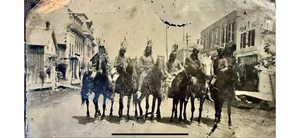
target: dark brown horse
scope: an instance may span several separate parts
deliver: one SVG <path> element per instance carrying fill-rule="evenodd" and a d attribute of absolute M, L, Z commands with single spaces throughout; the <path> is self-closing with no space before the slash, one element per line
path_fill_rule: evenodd
<path fill-rule="evenodd" d="M 234 99 L 235 95 L 235 87 L 236 85 L 239 81 L 239 76 L 236 69 L 234 68 L 230 68 L 225 71 L 216 71 L 217 77 L 217 78 L 216 82 L 212 85 L 210 86 L 211 96 L 214 101 L 215 105 L 215 120 L 218 124 L 221 120 L 221 115 L 222 109 L 224 102 L 227 102 L 227 107 L 228 121 L 228 125 L 230 126 L 232 125 L 231 118 L 231 104 Z"/>
<path fill-rule="evenodd" d="M 176 117 L 177 108 L 178 100 L 180 103 L 180 107 L 179 120 L 182 121 L 182 108 L 183 110 L 183 114 L 184 120 L 187 120 L 186 113 L 186 106 L 190 97 L 191 101 L 191 110 L 192 114 L 190 120 L 192 123 L 194 116 L 195 107 L 194 102 L 197 97 L 200 101 L 199 113 L 198 122 L 200 123 L 203 106 L 205 99 L 207 95 L 207 84 L 210 79 L 212 75 L 213 64 L 212 63 L 211 59 L 207 58 L 201 58 L 200 61 L 200 68 L 199 72 L 195 77 L 189 78 L 185 71 L 182 72 L 178 74 L 175 78 L 172 83 L 172 85 L 169 91 L 169 97 L 174 99 L 173 100 L 173 104 L 172 113 L 170 120 L 171 121 L 173 121 L 174 114 L 174 112 Z"/>
<path fill-rule="evenodd" d="M 162 82 L 165 77 L 164 73 L 163 72 L 163 67 L 164 63 L 162 58 L 158 57 L 156 64 L 154 65 L 152 70 L 150 72 L 144 79 L 141 89 L 141 95 L 137 101 L 136 101 L 139 106 L 140 113 L 140 117 L 138 119 L 142 117 L 143 117 L 147 118 L 148 114 L 151 114 L 151 120 L 153 120 L 154 116 L 154 111 L 155 107 L 156 99 L 158 100 L 158 105 L 156 113 L 156 117 L 159 119 L 161 118 L 160 107 L 163 98 L 163 94 L 161 93 L 162 83 Z M 147 114 L 143 115 L 143 111 L 141 106 L 141 102 L 146 96 L 146 113 Z M 149 105 L 149 99 L 148 101 L 149 95 L 152 95 L 153 97 L 152 105 L 152 109 L 150 113 L 148 113 Z"/>
<path fill-rule="evenodd" d="M 117 69 L 120 74 L 119 78 L 117 80 L 115 89 L 116 93 L 118 93 L 120 94 L 119 105 L 119 117 L 121 117 L 123 113 L 123 97 L 126 96 L 128 97 L 127 106 L 127 119 L 129 119 L 130 102 L 131 100 L 132 95 L 134 95 L 133 101 L 137 100 L 136 99 L 137 85 L 137 74 L 136 69 L 137 63 L 136 59 L 130 59 L 129 57 L 129 62 L 127 67 L 125 68 L 127 69 L 117 68 Z"/>
<path fill-rule="evenodd" d="M 85 101 L 86 102 L 87 108 L 87 115 L 89 118 L 89 102 L 88 95 L 93 92 L 95 95 L 93 99 L 93 102 L 95 106 L 95 114 L 94 116 L 95 118 L 101 115 L 99 108 L 98 101 L 99 98 L 102 93 L 104 99 L 103 102 L 103 112 L 102 116 L 105 116 L 106 103 L 106 99 L 111 97 L 112 92 L 112 88 L 110 84 L 109 77 L 109 69 L 108 64 L 109 66 L 109 61 L 108 59 L 104 57 L 100 57 L 97 53 L 91 60 L 96 67 L 93 71 L 91 71 L 85 75 L 84 74 L 83 80 L 84 81 L 82 88 L 81 94 L 82 100 L 82 105 Z M 113 101 L 112 99 L 111 113 L 112 113 Z"/>

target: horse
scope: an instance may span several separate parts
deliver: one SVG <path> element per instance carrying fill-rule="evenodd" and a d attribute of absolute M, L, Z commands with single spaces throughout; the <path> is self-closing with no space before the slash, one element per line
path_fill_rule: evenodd
<path fill-rule="evenodd" d="M 215 122 L 218 123 L 221 121 L 221 115 L 222 109 L 224 102 L 227 102 L 227 106 L 228 122 L 228 126 L 232 126 L 231 117 L 231 104 L 235 97 L 235 87 L 236 85 L 239 81 L 239 76 L 237 70 L 234 68 L 229 68 L 225 71 L 218 71 L 216 72 L 217 76 L 217 78 L 214 84 L 210 85 L 210 90 L 212 99 L 214 100 L 215 106 Z"/>
<path fill-rule="evenodd" d="M 191 100 L 191 116 L 190 121 L 193 122 L 193 118 L 195 107 L 194 102 L 196 97 L 197 98 L 198 98 L 200 102 L 198 121 L 198 123 L 200 123 L 202 115 L 203 108 L 204 102 L 208 92 L 208 87 L 210 84 L 212 79 L 213 73 L 213 63 L 211 59 L 207 57 L 203 57 L 201 58 L 200 59 L 200 68 L 201 66 L 199 73 L 196 77 L 191 79 L 191 85 L 188 86 L 188 88 Z M 186 121 L 186 106 L 188 101 L 186 101 L 184 105 L 184 117 Z"/>
<path fill-rule="evenodd" d="M 189 80 L 187 73 L 184 71 L 178 74 L 173 81 L 172 84 L 171 88 L 169 90 L 169 94 L 168 94 L 170 98 L 173 98 L 173 103 L 172 114 L 170 120 L 170 122 L 172 122 L 174 117 L 174 112 L 175 114 L 175 118 L 177 113 L 177 106 L 179 101 L 180 103 L 180 110 L 179 117 L 180 123 L 183 119 L 182 118 L 182 109 L 184 106 L 183 112 L 183 116 L 185 121 L 187 120 L 186 113 L 186 106 L 188 102 L 188 99 L 191 98 L 191 116 L 190 121 L 193 122 L 195 107 L 194 102 L 197 97 L 200 101 L 198 123 L 200 123 L 203 106 L 208 90 L 208 80 L 210 80 L 213 72 L 212 71 L 213 67 L 212 60 L 206 57 L 202 57 L 204 58 L 200 58 L 200 67 L 199 74 L 196 75 L 196 77 L 191 77 Z"/>
<path fill-rule="evenodd" d="M 87 108 L 87 117 L 90 117 L 89 112 L 89 101 L 88 97 L 90 93 L 94 92 L 95 95 L 93 99 L 93 102 L 95 106 L 95 112 L 94 117 L 96 118 L 101 115 L 98 105 L 98 100 L 101 94 L 103 95 L 103 110 L 102 117 L 105 117 L 106 101 L 107 98 L 110 98 L 112 102 L 110 115 L 112 115 L 113 103 L 113 98 L 111 98 L 113 94 L 111 84 L 108 77 L 109 77 L 108 63 L 107 65 L 108 61 L 106 60 L 97 60 L 96 58 L 97 63 L 96 67 L 97 68 L 92 71 L 89 71 L 89 73 L 85 74 L 82 80 L 87 82 L 83 83 L 83 87 L 81 91 L 82 103 L 83 105 L 85 101 L 86 102 Z M 90 87 L 86 87 L 86 85 L 90 85 Z"/>
<path fill-rule="evenodd" d="M 144 79 L 141 88 L 141 93 L 140 97 L 136 101 L 138 104 L 140 112 L 140 117 L 138 117 L 138 119 L 142 117 L 143 117 L 147 118 L 150 113 L 151 115 L 151 120 L 155 119 L 154 118 L 154 111 L 155 107 L 156 99 L 158 99 L 158 105 L 156 115 L 156 116 L 159 120 L 161 118 L 160 107 L 163 98 L 163 94 L 161 92 L 162 81 L 165 77 L 163 70 L 164 63 L 162 58 L 160 57 L 158 57 L 157 61 L 150 72 L 148 74 Z M 147 114 L 143 115 L 143 111 L 141 106 L 141 102 L 146 96 L 146 113 Z M 151 95 L 153 96 L 152 107 L 152 111 L 149 113 L 148 114 L 149 104 L 149 96 Z"/>
<path fill-rule="evenodd" d="M 129 62 L 128 65 L 125 70 L 121 67 L 116 69 L 120 71 L 120 73 L 116 83 L 115 89 L 116 93 L 118 93 L 120 94 L 119 105 L 119 109 L 118 113 L 120 118 L 122 117 L 123 111 L 123 100 L 124 96 L 126 96 L 128 97 L 127 106 L 127 119 L 129 119 L 129 117 L 130 103 L 132 95 L 134 95 L 133 101 L 137 100 L 135 95 L 137 91 L 137 73 L 136 71 L 137 61 L 138 60 L 129 58 Z M 136 111 L 136 115 L 137 117 L 137 113 Z"/>

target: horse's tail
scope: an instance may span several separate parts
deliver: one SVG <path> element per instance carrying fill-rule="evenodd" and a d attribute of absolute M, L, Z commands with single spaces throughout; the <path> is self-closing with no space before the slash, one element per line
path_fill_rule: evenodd
<path fill-rule="evenodd" d="M 85 99 L 82 95 L 81 97 L 82 101 L 81 105 L 83 105 L 87 99 Z"/>
<path fill-rule="evenodd" d="M 81 102 L 82 106 L 88 99 L 88 94 L 87 96 L 88 92 L 87 90 L 81 90 L 81 96 L 82 104 Z"/>

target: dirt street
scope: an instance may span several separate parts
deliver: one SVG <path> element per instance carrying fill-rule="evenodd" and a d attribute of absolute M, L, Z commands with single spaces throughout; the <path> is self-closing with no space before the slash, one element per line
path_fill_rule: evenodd
<path fill-rule="evenodd" d="M 275 111 L 266 111 L 258 109 L 239 109 L 232 106 L 232 115 L 233 127 L 228 128 L 227 123 L 228 120 L 226 108 L 223 108 L 221 124 L 220 122 L 213 133 L 209 136 L 208 135 L 211 131 L 214 125 L 214 108 L 213 103 L 205 102 L 204 106 L 202 122 L 199 126 L 196 120 L 198 117 L 199 101 L 196 99 L 195 121 L 191 123 L 179 123 L 177 118 L 172 124 L 169 121 L 171 115 L 172 99 L 168 99 L 162 102 L 161 111 L 162 119 L 151 122 L 150 120 L 142 120 L 136 121 L 134 118 L 134 107 L 131 101 L 130 116 L 130 120 L 120 119 L 117 117 L 119 105 L 118 102 L 118 94 L 115 98 L 113 116 L 109 118 L 109 112 L 111 105 L 110 99 L 106 101 L 107 105 L 106 113 L 106 117 L 102 119 L 99 118 L 95 120 L 93 116 L 95 112 L 94 105 L 92 101 L 93 95 L 90 95 L 90 106 L 91 118 L 86 117 L 86 105 L 81 105 L 80 90 L 69 90 L 55 92 L 49 91 L 29 92 L 27 95 L 27 116 L 28 130 L 27 134 L 28 138 L 37 137 L 142 137 L 140 136 L 113 136 L 112 133 L 189 133 L 186 137 L 223 137 L 234 137 L 238 138 L 245 137 L 276 137 L 275 116 Z M 99 102 L 99 107 L 102 114 L 102 103 L 103 97 L 100 95 Z M 190 104 L 187 105 L 187 117 L 190 118 Z M 123 114 L 127 112 L 127 103 L 124 101 L 124 109 Z M 184 137 L 186 136 L 154 136 L 156 137 Z M 145 101 L 144 99 L 141 106 L 145 107 Z M 127 102 L 127 96 L 123 99 Z M 150 103 L 150 108 L 152 107 L 152 103 Z M 152 96 L 149 101 L 152 101 Z M 149 137 L 155 137 L 153 136 L 146 136 Z"/>

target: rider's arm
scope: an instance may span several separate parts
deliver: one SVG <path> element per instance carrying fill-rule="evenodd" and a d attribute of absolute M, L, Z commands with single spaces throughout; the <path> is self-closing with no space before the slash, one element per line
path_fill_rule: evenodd
<path fill-rule="evenodd" d="M 171 76 L 171 75 L 168 71 L 168 67 L 166 63 L 164 65 L 164 71 L 167 76 Z"/>
<path fill-rule="evenodd" d="M 220 70 L 222 71 L 226 71 L 228 68 L 228 63 L 227 59 L 224 59 L 224 68 Z"/>
<path fill-rule="evenodd" d="M 186 58 L 184 68 L 187 68 L 188 67 L 190 62 L 189 58 Z"/>
<path fill-rule="evenodd" d="M 176 72 L 176 74 L 178 74 L 184 70 L 184 68 L 180 62 L 178 60 L 179 71 Z"/>
<path fill-rule="evenodd" d="M 116 67 L 120 65 L 118 58 L 119 57 L 116 57 L 114 63 L 114 67 Z"/>

